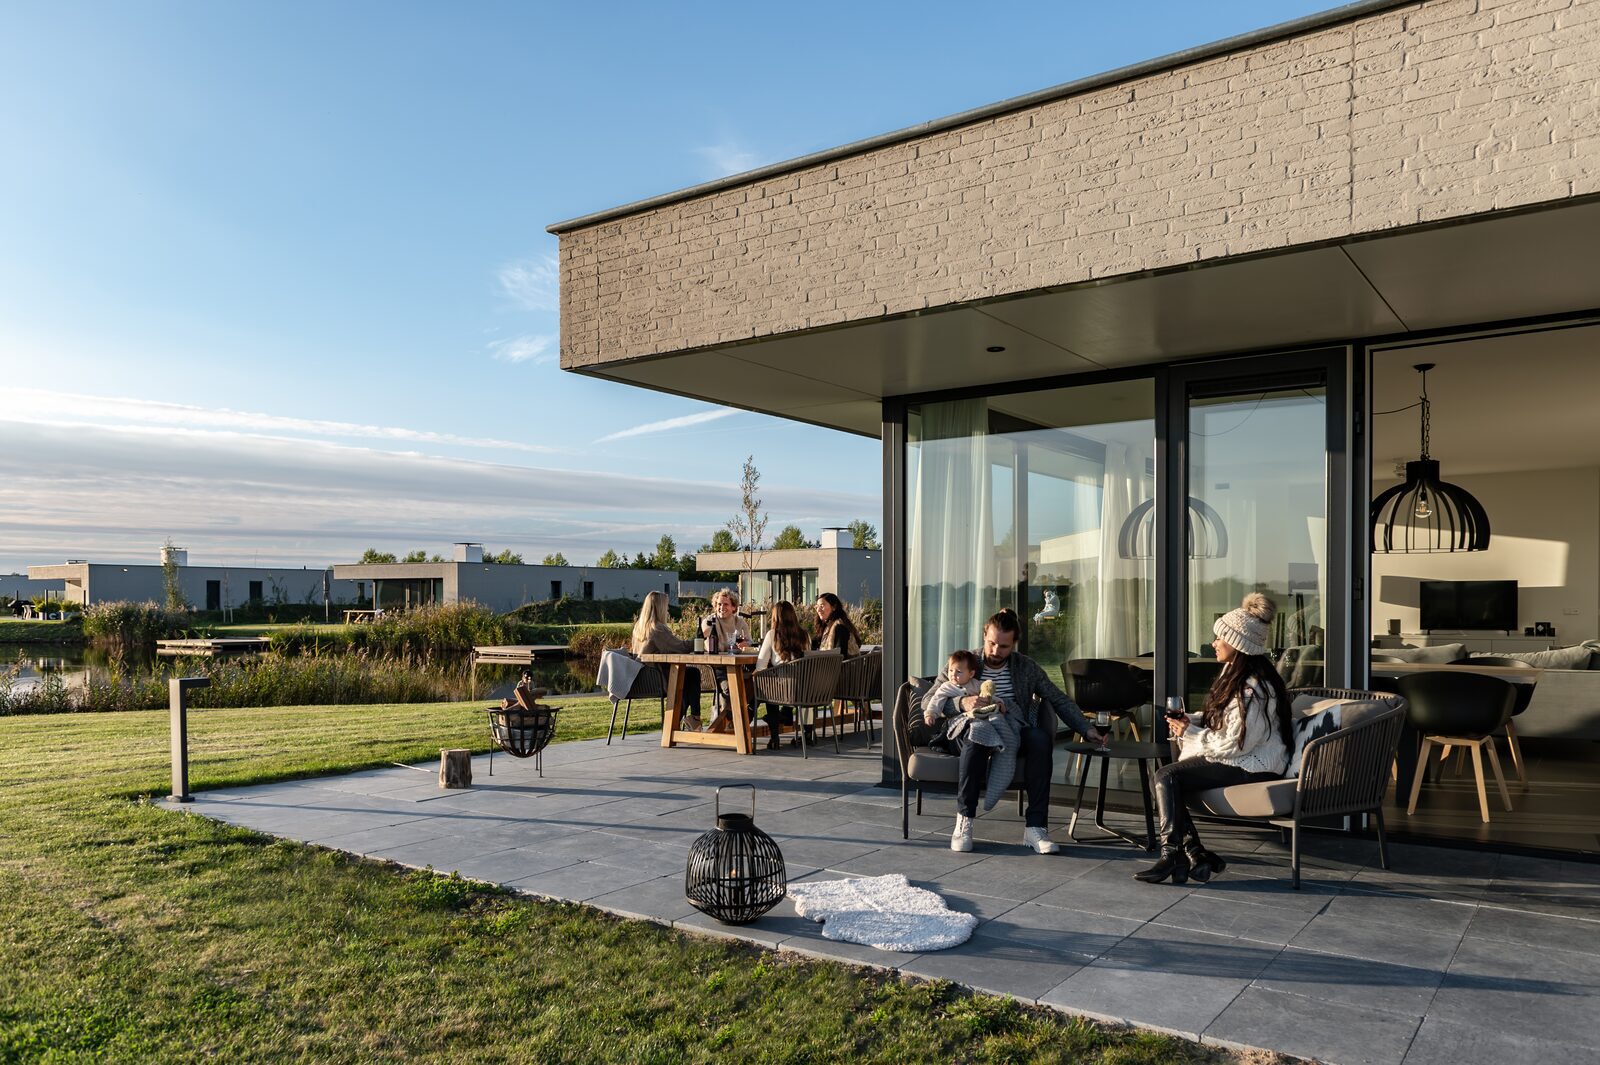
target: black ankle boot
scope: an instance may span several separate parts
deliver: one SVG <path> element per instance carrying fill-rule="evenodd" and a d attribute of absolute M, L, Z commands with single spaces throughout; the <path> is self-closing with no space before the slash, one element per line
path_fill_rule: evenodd
<path fill-rule="evenodd" d="M 1189 879 L 1190 867 L 1189 859 L 1181 849 L 1176 847 L 1163 847 L 1160 858 L 1154 866 L 1134 874 L 1134 879 L 1147 883 L 1162 883 L 1170 879 L 1176 885 L 1184 884 Z"/>
<path fill-rule="evenodd" d="M 1214 875 L 1219 874 L 1225 870 L 1227 863 L 1222 857 L 1199 846 L 1191 844 L 1183 848 L 1190 865 L 1189 876 L 1198 882 L 1206 882 Z"/>

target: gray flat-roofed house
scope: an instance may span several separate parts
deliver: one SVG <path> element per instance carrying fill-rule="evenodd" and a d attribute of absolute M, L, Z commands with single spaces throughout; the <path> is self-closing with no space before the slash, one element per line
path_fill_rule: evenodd
<path fill-rule="evenodd" d="M 177 571 L 180 591 L 190 607 L 206 610 L 221 610 L 255 604 L 322 604 L 325 579 L 329 579 L 329 602 L 352 603 L 360 600 L 357 584 L 331 579 L 327 567 L 192 566 L 180 564 Z M 30 579 L 56 583 L 63 587 L 63 599 L 83 605 L 120 601 L 165 601 L 167 595 L 162 565 L 82 562 L 28 567 Z"/>
<path fill-rule="evenodd" d="M 822 546 L 812 548 L 755 551 L 752 558 L 753 568 L 749 575 L 743 572 L 747 560 L 744 552 L 702 552 L 697 555 L 697 569 L 706 572 L 733 572 L 739 574 L 739 595 L 746 604 L 755 605 L 786 599 L 798 605 L 813 603 L 820 592 L 833 592 L 847 603 L 858 604 L 867 599 L 880 599 L 882 592 L 882 551 L 854 549 L 843 530 L 824 529 Z"/>
<path fill-rule="evenodd" d="M 20 573 L 0 574 L 0 600 L 9 599 L 30 600 L 42 594 L 54 598 L 62 595 L 65 587 L 63 580 L 48 580 L 36 579 Z"/>

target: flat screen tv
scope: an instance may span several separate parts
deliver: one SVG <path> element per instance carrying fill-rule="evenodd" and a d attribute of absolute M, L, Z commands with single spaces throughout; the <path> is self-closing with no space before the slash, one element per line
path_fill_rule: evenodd
<path fill-rule="evenodd" d="M 1515 631 L 1518 626 L 1517 581 L 1422 581 L 1420 592 L 1420 622 L 1422 630 L 1492 630 Z"/>

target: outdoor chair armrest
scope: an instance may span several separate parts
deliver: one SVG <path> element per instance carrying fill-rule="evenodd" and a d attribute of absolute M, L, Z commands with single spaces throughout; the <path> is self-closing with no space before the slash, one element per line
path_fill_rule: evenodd
<path fill-rule="evenodd" d="M 1296 793 L 1296 817 L 1303 818 L 1348 814 L 1368 811 L 1380 805 L 1405 718 L 1405 707 L 1401 705 L 1307 743 L 1303 751 Z"/>

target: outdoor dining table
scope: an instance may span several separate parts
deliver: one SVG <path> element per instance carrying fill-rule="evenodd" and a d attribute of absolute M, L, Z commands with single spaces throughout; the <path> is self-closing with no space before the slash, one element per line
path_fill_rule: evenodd
<path fill-rule="evenodd" d="M 756 653 L 725 653 L 685 652 L 681 653 L 647 653 L 640 656 L 641 661 L 666 668 L 666 714 L 663 727 L 661 746 L 668 747 L 685 744 L 731 748 L 741 754 L 753 754 L 755 749 L 749 709 L 753 702 L 750 669 L 755 666 Z M 732 732 L 718 733 L 684 730 L 680 728 L 683 711 L 685 669 L 701 667 L 725 668 L 727 674 Z"/>

